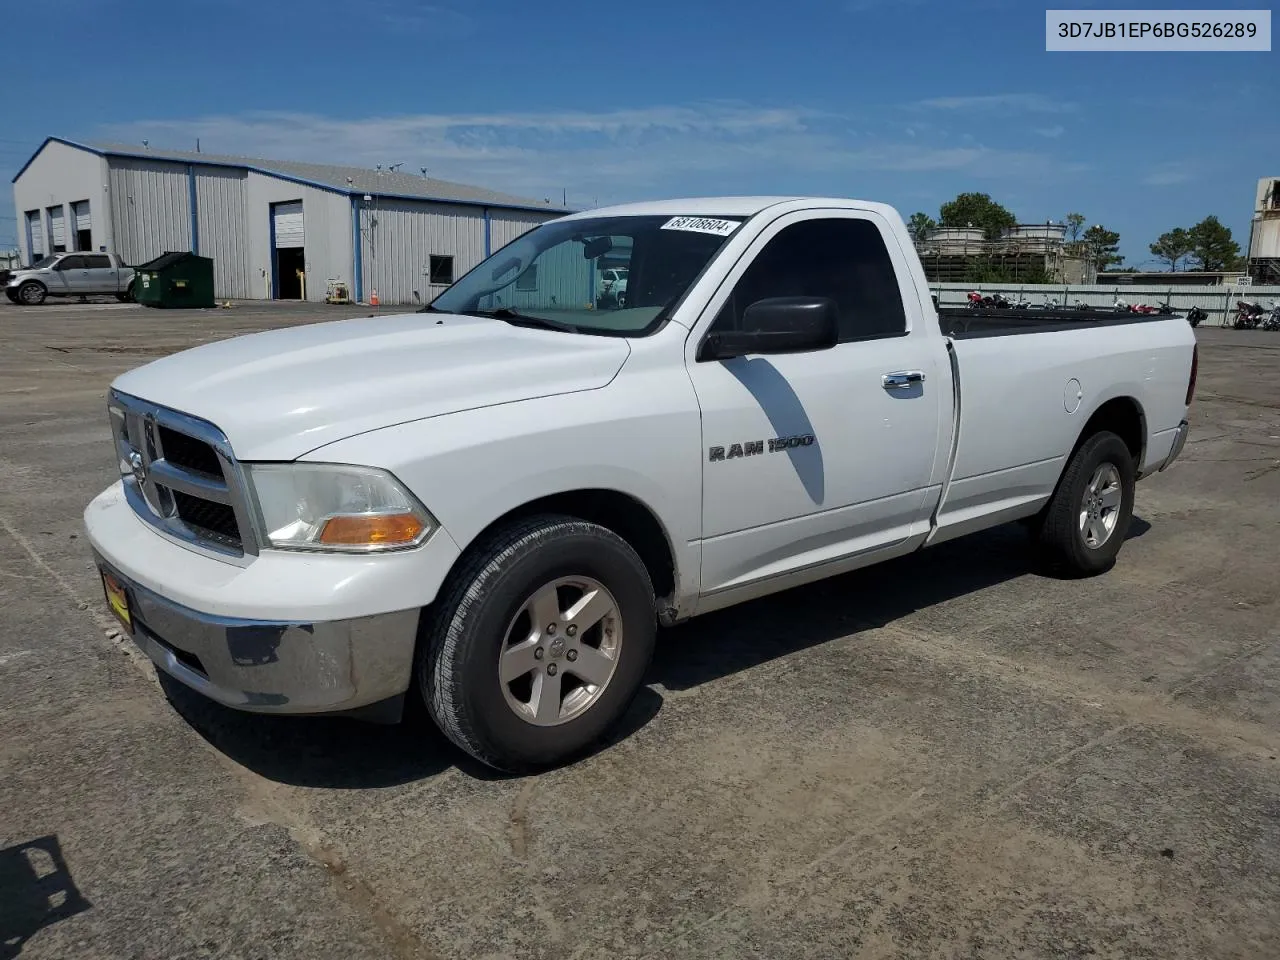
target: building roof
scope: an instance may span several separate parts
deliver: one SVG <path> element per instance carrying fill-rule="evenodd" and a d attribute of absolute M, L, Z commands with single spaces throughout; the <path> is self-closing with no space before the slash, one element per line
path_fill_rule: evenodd
<path fill-rule="evenodd" d="M 469 185 L 393 171 L 379 171 L 367 168 L 187 151 L 142 148 L 136 145 L 105 142 L 83 143 L 56 137 L 48 137 L 12 179 L 16 181 L 50 141 L 54 141 L 98 155 L 240 168 L 347 195 L 376 195 L 382 197 L 413 199 L 558 213 L 572 212 L 563 207 Z"/>

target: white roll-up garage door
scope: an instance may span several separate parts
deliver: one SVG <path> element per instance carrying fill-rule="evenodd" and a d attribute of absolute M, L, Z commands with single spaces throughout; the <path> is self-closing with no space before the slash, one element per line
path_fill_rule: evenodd
<path fill-rule="evenodd" d="M 276 248 L 300 248 L 305 246 L 303 207 L 302 201 L 275 204 L 273 209 L 275 242 Z"/>
<path fill-rule="evenodd" d="M 78 232 L 92 229 L 89 201 L 88 200 L 76 202 L 72 204 L 73 214 L 75 221 L 75 230 Z"/>
<path fill-rule="evenodd" d="M 30 255 L 33 262 L 45 255 L 45 232 L 43 226 L 42 217 L 40 211 L 30 211 L 26 213 L 27 225 L 27 233 L 30 240 Z"/>
<path fill-rule="evenodd" d="M 52 245 L 56 252 L 59 247 L 66 248 L 66 236 L 64 220 L 64 208 L 60 206 L 49 209 Z"/>

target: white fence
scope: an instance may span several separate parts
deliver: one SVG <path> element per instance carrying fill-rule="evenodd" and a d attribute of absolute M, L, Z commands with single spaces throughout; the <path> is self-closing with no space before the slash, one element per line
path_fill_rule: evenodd
<path fill-rule="evenodd" d="M 976 290 L 985 295 L 1001 293 L 1010 298 L 1025 297 L 1035 306 L 1043 305 L 1047 299 L 1057 299 L 1060 304 L 1071 307 L 1077 299 L 1092 307 L 1111 307 L 1118 296 L 1130 304 L 1146 303 L 1153 305 L 1168 301 L 1179 314 L 1197 305 L 1208 313 L 1207 325 L 1229 325 L 1236 312 L 1236 304 L 1240 299 L 1268 304 L 1273 301 L 1280 302 L 1280 286 L 1234 286 L 1093 284 L 1089 285 L 1000 283 L 988 284 L 932 283 L 930 289 L 943 307 L 966 306 L 968 292 Z"/>

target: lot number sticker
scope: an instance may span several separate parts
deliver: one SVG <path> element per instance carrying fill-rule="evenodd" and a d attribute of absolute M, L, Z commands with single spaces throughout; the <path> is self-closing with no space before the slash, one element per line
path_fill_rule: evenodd
<path fill-rule="evenodd" d="M 740 224 L 736 221 L 712 218 L 685 216 L 680 216 L 673 218 L 663 225 L 661 229 L 668 230 L 678 230 L 705 233 L 721 236 L 726 236 L 733 232 Z"/>

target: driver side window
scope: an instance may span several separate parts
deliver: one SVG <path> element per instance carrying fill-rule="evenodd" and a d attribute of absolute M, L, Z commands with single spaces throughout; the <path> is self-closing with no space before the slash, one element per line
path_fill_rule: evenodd
<path fill-rule="evenodd" d="M 784 228 L 771 239 L 743 273 L 712 326 L 712 332 L 742 331 L 744 311 L 750 304 L 765 298 L 797 296 L 826 297 L 836 301 L 839 315 L 839 342 L 845 342 L 903 335 L 906 331 L 906 317 L 893 264 L 877 227 L 871 220 L 844 217 L 805 220 Z"/>

